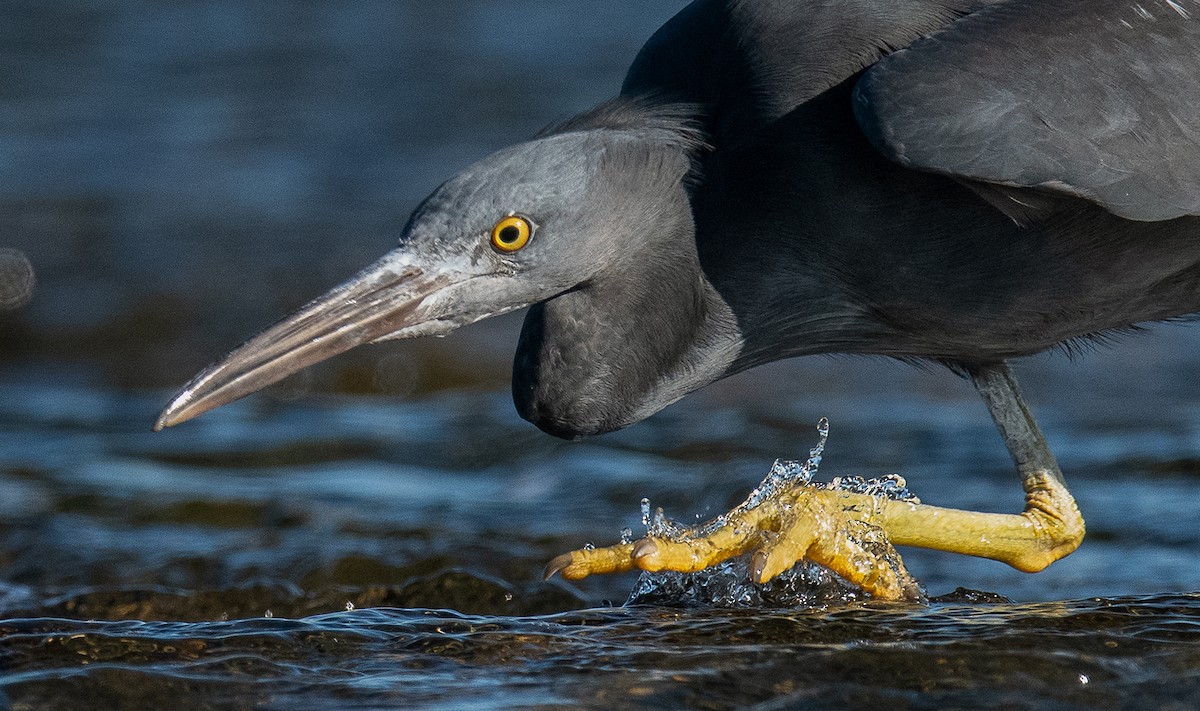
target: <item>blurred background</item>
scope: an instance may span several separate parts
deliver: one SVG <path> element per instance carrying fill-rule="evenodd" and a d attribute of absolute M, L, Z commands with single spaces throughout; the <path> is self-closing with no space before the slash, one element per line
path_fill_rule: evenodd
<path fill-rule="evenodd" d="M 265 324 L 366 264 L 392 245 L 412 208 L 436 185 L 491 150 L 527 138 L 542 126 L 613 95 L 640 43 L 684 2 L 590 4 L 583 2 L 196 2 L 16 2 L 5 2 L 0 30 L 0 245 L 21 250 L 36 272 L 36 294 L 14 312 L 12 298 L 0 324 L 5 360 L 68 360 L 121 387 L 168 387 Z M 488 381 L 505 368 L 486 346 L 496 335 L 468 336 L 473 349 L 461 379 Z M 422 377 L 429 345 L 406 350 Z M 345 388 L 378 389 L 372 382 L 342 383 Z M 442 360 L 460 348 L 432 347 Z M 322 373 L 313 387 L 328 387 L 333 381 Z M 18 279 L 19 264 L 4 271 Z"/>
<path fill-rule="evenodd" d="M 521 314 L 495 319 L 440 339 L 366 347 L 309 370 L 247 401 L 157 436 L 147 430 L 172 390 L 236 344 L 368 263 L 392 245 L 412 208 L 436 185 L 479 157 L 614 94 L 638 47 L 685 2 L 523 0 L 371 1 L 247 0 L 5 0 L 0 7 L 0 581 L 21 590 L 23 605 L 49 601 L 50 592 L 105 585 L 167 585 L 190 589 L 227 588 L 265 580 L 311 587 L 406 583 L 419 574 L 459 568 L 517 585 L 534 584 L 541 564 L 559 550 L 615 540 L 622 526 L 637 527 L 637 500 L 648 495 L 679 518 L 714 514 L 743 497 L 777 456 L 804 458 L 821 415 L 834 422 L 823 475 L 903 472 L 915 492 L 929 502 L 1015 512 L 1023 499 L 1005 452 L 970 385 L 937 368 L 923 370 L 878 359 L 812 358 L 773 365 L 717 384 L 634 428 L 581 444 L 560 443 L 519 420 L 507 398 L 509 367 Z M 910 565 L 938 593 L 959 584 L 1035 599 L 1200 588 L 1200 518 L 1193 505 L 1200 462 L 1196 331 L 1166 325 L 1071 361 L 1060 353 L 1028 360 L 1016 369 L 1089 519 L 1089 538 L 1082 551 L 1034 578 L 987 562 L 914 552 Z M 631 582 L 588 581 L 580 601 L 622 600 Z"/>

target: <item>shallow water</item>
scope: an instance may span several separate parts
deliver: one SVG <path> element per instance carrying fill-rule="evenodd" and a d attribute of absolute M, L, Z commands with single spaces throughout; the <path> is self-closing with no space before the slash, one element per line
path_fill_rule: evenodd
<path fill-rule="evenodd" d="M 588 542 L 615 543 L 623 526 L 640 530 L 638 499 L 647 494 L 678 518 L 717 512 L 743 498 L 775 455 L 802 456 L 813 439 L 809 409 L 826 406 L 833 422 L 821 477 L 900 471 L 927 502 L 999 510 L 1019 509 L 1020 491 L 997 437 L 966 384 L 946 375 L 863 361 L 805 361 L 722 383 L 634 429 L 578 444 L 555 441 L 516 419 L 506 394 L 484 391 L 447 392 L 417 400 L 337 396 L 297 401 L 256 398 L 159 435 L 146 430 L 165 393 L 132 393 L 84 385 L 51 385 L 21 369 L 8 371 L 0 396 L 0 687 L 14 708 L 43 708 L 88 695 L 99 707 L 156 708 L 178 700 L 191 707 L 321 708 L 673 707 L 842 708 L 889 702 L 901 708 L 1191 708 L 1200 702 L 1200 615 L 1197 518 L 1192 506 L 1198 443 L 1194 407 L 1159 408 L 1163 394 L 1138 390 L 1139 370 L 1121 366 L 1121 349 L 1076 367 L 1048 358 L 1021 369 L 1034 391 L 1090 403 L 1091 413 L 1036 402 L 1090 524 L 1082 550 L 1037 576 L 1024 575 L 995 562 L 906 550 L 907 565 L 936 597 L 966 585 L 1019 602 L 935 602 L 925 605 L 822 601 L 797 609 L 721 609 L 667 605 L 621 607 L 637 577 L 590 578 L 579 585 L 540 581 L 541 568 L 552 555 Z M 1082 390 L 1097 369 L 1129 378 Z M 1147 340 L 1182 347 L 1171 331 Z"/>
<path fill-rule="evenodd" d="M 0 708 L 498 708 L 509 707 L 678 708 L 1199 708 L 1200 701 L 1200 516 L 1193 505 L 1200 480 L 1200 329 L 1162 328 L 1071 364 L 1061 354 L 1019 364 L 1017 373 L 1089 522 L 1082 549 L 1033 577 L 990 561 L 904 550 L 906 563 L 936 599 L 961 586 L 993 594 L 952 596 L 926 605 L 887 605 L 816 594 L 797 610 L 754 597 L 755 609 L 719 609 L 659 584 L 655 605 L 624 607 L 638 576 L 542 582 L 541 568 L 557 553 L 639 530 L 643 496 L 680 521 L 716 515 L 742 500 L 776 458 L 804 458 L 820 416 L 832 424 L 820 478 L 901 474 L 925 502 L 993 511 L 1019 511 L 1023 498 L 1004 449 L 970 387 L 948 373 L 865 359 L 810 359 L 771 366 L 717 384 L 631 429 L 581 443 L 558 442 L 517 419 L 505 390 L 519 314 L 477 325 L 448 339 L 365 348 L 172 431 L 152 435 L 148 428 L 173 388 L 232 345 L 386 250 L 418 199 L 468 161 L 612 94 L 638 45 L 682 3 L 459 0 L 444 2 L 179 2 L 51 0 L 7 3 L 0 32 L 0 272 L 1 290 L 0 357 Z"/>
<path fill-rule="evenodd" d="M 1195 708 L 1200 699 L 1200 596 L 1163 596 L 1017 605 L 937 604 L 924 608 L 861 605 L 833 610 L 790 612 L 704 612 L 655 608 L 595 609 L 536 617 L 470 616 L 443 610 L 355 610 L 291 620 L 261 619 L 227 622 L 86 622 L 52 619 L 19 619 L 0 622 L 8 690 L 18 708 L 52 707 L 70 698 L 90 698 L 99 706 L 201 708 L 229 703 L 266 708 L 476 708 L 577 706 L 583 708 L 842 708 L 887 703 L 896 708 L 1025 708 L 1053 704 L 1059 708 Z"/>

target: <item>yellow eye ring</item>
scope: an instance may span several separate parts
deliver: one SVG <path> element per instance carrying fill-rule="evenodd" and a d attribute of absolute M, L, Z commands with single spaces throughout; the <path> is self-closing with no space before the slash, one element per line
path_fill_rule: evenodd
<path fill-rule="evenodd" d="M 510 253 L 518 251 L 528 243 L 533 230 L 532 224 L 526 218 L 515 215 L 510 215 L 497 222 L 491 232 L 491 245 L 500 252 Z"/>

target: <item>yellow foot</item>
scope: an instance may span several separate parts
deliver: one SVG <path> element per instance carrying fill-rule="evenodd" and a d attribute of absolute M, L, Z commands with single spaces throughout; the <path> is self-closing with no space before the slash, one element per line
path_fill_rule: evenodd
<path fill-rule="evenodd" d="M 629 570 L 695 572 L 742 554 L 750 554 L 750 577 L 759 584 L 769 581 L 804 559 L 822 565 L 879 599 L 918 599 L 922 596 L 917 581 L 907 572 L 900 557 L 881 528 L 868 522 L 878 515 L 878 506 L 872 503 L 883 496 L 844 491 L 834 486 L 809 483 L 822 455 L 828 424 L 822 419 L 820 441 L 803 467 L 780 462 L 747 500 L 728 513 L 696 528 L 681 527 L 662 518 L 661 511 L 653 522 L 649 521 L 648 502 L 643 501 L 643 517 L 649 528 L 646 538 L 609 547 L 580 549 L 557 557 L 546 567 L 547 578 L 557 573 L 572 581 L 593 574 L 621 572 Z M 889 480 L 897 488 L 903 491 L 903 480 Z"/>
<path fill-rule="evenodd" d="M 899 477 L 872 482 L 835 480 L 828 485 L 809 484 L 818 464 L 827 432 L 827 422 L 820 422 L 821 439 L 804 466 L 777 465 L 750 497 L 731 512 L 697 528 L 683 528 L 659 518 L 649 526 L 648 504 L 644 503 L 649 535 L 638 541 L 605 548 L 578 550 L 555 558 L 547 567 L 547 577 L 560 572 L 566 579 L 579 579 L 591 574 L 633 570 L 695 572 L 741 554 L 749 554 L 751 577 L 757 582 L 767 582 L 802 559 L 818 563 L 880 599 L 919 598 L 917 583 L 907 572 L 892 545 L 907 545 L 994 559 L 1025 572 L 1037 572 L 1076 549 L 1085 534 L 1084 521 L 1039 433 L 1015 394 L 1015 384 L 1008 383 L 1009 391 L 989 381 L 987 395 L 997 400 L 1008 397 L 1013 403 L 989 403 L 1022 473 L 1027 505 L 1021 514 L 984 513 L 924 505 L 907 493 Z"/>

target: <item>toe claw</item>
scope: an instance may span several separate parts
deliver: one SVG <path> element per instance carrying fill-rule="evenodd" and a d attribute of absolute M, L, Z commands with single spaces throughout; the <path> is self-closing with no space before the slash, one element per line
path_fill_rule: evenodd
<path fill-rule="evenodd" d="M 750 577 L 752 582 L 761 584 L 767 582 L 764 579 L 764 573 L 767 563 L 767 556 L 766 552 L 759 550 L 752 555 L 750 563 Z"/>
<path fill-rule="evenodd" d="M 573 558 L 571 553 L 565 553 L 557 556 L 547 564 L 543 572 L 543 580 L 548 580 L 554 576 L 567 568 L 572 564 Z"/>
<path fill-rule="evenodd" d="M 635 562 L 654 556 L 658 553 L 658 546 L 652 539 L 644 538 L 636 542 L 633 547 L 632 553 L 632 557 Z"/>

